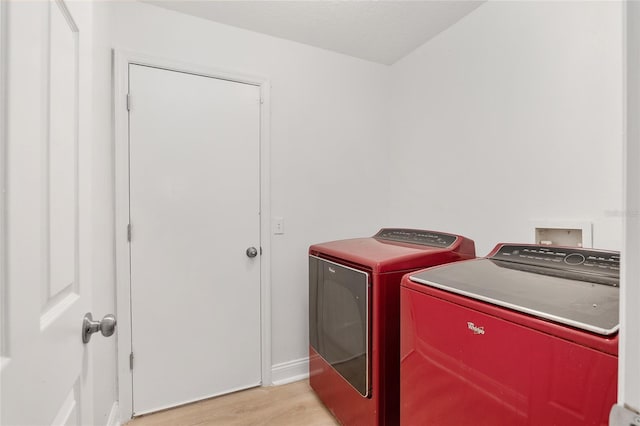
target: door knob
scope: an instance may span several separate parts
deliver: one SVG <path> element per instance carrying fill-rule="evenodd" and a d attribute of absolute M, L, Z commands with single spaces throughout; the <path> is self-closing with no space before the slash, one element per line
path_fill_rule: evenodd
<path fill-rule="evenodd" d="M 82 339 L 85 344 L 89 342 L 93 333 L 100 331 L 104 337 L 109 337 L 114 333 L 117 322 L 115 316 L 111 314 L 105 315 L 101 321 L 93 321 L 92 313 L 86 313 L 83 319 L 82 332 Z"/>
<path fill-rule="evenodd" d="M 246 254 L 249 258 L 253 258 L 257 256 L 258 252 L 258 250 L 254 247 L 250 247 L 246 250 Z"/>

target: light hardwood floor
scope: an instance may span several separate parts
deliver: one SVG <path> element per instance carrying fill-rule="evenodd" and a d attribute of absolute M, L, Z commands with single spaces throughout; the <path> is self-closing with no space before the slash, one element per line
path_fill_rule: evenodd
<path fill-rule="evenodd" d="M 319 400 L 308 384 L 308 379 L 281 386 L 259 387 L 194 403 L 168 410 L 138 417 L 128 423 L 127 426 L 199 426 L 212 425 L 247 426 L 251 425 L 294 426 L 335 426 L 339 424 Z"/>

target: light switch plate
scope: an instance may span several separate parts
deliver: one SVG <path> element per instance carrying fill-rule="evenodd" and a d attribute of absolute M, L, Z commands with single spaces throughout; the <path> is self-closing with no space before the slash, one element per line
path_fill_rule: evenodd
<path fill-rule="evenodd" d="M 272 226 L 273 234 L 278 235 L 284 234 L 284 221 L 283 217 L 273 217 L 272 222 Z"/>

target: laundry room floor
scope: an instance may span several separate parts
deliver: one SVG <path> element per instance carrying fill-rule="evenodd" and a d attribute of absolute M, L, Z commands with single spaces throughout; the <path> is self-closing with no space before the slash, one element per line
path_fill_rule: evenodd
<path fill-rule="evenodd" d="M 288 426 L 338 426 L 337 422 L 312 391 L 307 380 L 303 380 L 285 385 L 266 387 L 259 387 L 214 398 L 151 414 L 140 416 L 129 422 L 126 426 L 203 426 L 208 425 L 241 426 L 257 425 Z"/>

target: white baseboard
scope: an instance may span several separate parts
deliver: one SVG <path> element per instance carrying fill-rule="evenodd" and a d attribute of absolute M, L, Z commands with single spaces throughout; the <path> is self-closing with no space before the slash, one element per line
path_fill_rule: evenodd
<path fill-rule="evenodd" d="M 299 359 L 290 361 L 272 366 L 272 385 L 281 385 L 305 379 L 309 377 L 309 357 Z"/>
<path fill-rule="evenodd" d="M 120 414 L 119 410 L 118 401 L 114 402 L 110 411 L 106 426 L 121 426 L 120 419 Z"/>
<path fill-rule="evenodd" d="M 299 359 L 290 361 L 272 366 L 272 385 L 283 385 L 305 379 L 309 377 L 309 357 L 305 357 Z M 118 403 L 114 401 L 106 425 L 107 426 L 121 426 L 120 419 L 120 415 Z"/>

